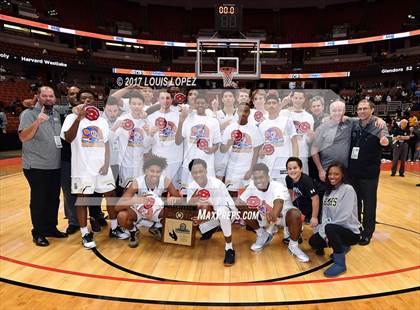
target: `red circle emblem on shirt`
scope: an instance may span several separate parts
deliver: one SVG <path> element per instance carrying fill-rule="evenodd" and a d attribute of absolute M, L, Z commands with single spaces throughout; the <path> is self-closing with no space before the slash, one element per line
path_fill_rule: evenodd
<path fill-rule="evenodd" d="M 306 133 L 310 128 L 310 124 L 307 122 L 301 122 L 299 125 L 299 129 L 302 133 Z"/>
<path fill-rule="evenodd" d="M 134 122 L 130 119 L 124 119 L 123 122 L 122 126 L 124 127 L 122 128 L 128 131 L 131 130 L 135 127 Z"/>
<path fill-rule="evenodd" d="M 262 112 L 261 111 L 257 111 L 254 113 L 254 117 L 255 121 L 260 122 L 263 120 L 264 116 Z"/>
<path fill-rule="evenodd" d="M 203 151 L 207 149 L 208 147 L 208 143 L 206 139 L 198 139 L 197 142 L 197 147 L 201 150 Z"/>
<path fill-rule="evenodd" d="M 167 124 L 167 123 L 166 119 L 162 117 L 158 117 L 155 121 L 155 126 L 159 128 L 161 130 L 165 128 L 166 128 Z"/>
<path fill-rule="evenodd" d="M 243 133 L 239 130 L 236 130 L 232 131 L 231 135 L 231 139 L 235 142 L 239 142 L 241 141 L 243 137 Z"/>
<path fill-rule="evenodd" d="M 210 192 L 206 189 L 200 189 L 196 194 L 196 195 L 199 199 L 201 201 L 207 201 L 210 197 Z"/>
<path fill-rule="evenodd" d="M 100 110 L 93 106 L 88 106 L 85 108 L 86 114 L 86 118 L 91 121 L 94 121 L 98 119 L 100 114 Z"/>
<path fill-rule="evenodd" d="M 267 155 L 272 155 L 274 152 L 274 146 L 271 144 L 264 144 L 263 149 L 264 154 Z"/>
<path fill-rule="evenodd" d="M 256 209 L 261 203 L 261 199 L 260 201 L 259 197 L 255 196 L 252 196 L 248 197 L 248 198 L 246 202 L 247 206 L 252 209 Z"/>

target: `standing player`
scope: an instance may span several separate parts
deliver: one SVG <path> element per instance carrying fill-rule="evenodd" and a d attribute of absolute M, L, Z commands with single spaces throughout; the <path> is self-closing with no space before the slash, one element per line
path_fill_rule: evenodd
<path fill-rule="evenodd" d="M 143 106 L 144 99 L 142 95 L 139 94 L 130 98 L 129 109 L 130 107 L 130 112 L 119 117 L 115 123 L 111 130 L 111 135 L 112 139 L 118 139 L 119 147 L 119 172 L 120 186 L 124 188 L 134 179 L 142 174 L 143 157 L 152 142 L 149 132 L 150 128 L 144 120 L 144 115 Z"/>
<path fill-rule="evenodd" d="M 235 99 L 234 95 L 233 90 L 223 90 L 221 98 L 222 104 L 222 108 L 216 111 L 215 114 L 220 126 L 221 135 L 223 136 L 223 134 L 226 128 L 227 127 L 238 120 L 238 116 L 236 112 L 235 103 Z M 228 158 L 227 154 L 223 153 L 220 150 L 215 153 L 215 169 L 216 177 L 223 181 L 225 175 Z"/>
<path fill-rule="evenodd" d="M 257 126 L 268 117 L 268 113 L 265 109 L 266 93 L 264 90 L 255 90 L 251 97 L 254 107 L 251 111 L 249 122 Z"/>
<path fill-rule="evenodd" d="M 151 132 L 153 135 L 152 153 L 166 159 L 167 163 L 165 167 L 164 175 L 169 178 L 173 184 L 179 188 L 180 186 L 179 173 L 182 162 L 183 153 L 183 149 L 182 145 L 177 145 L 175 142 L 175 138 L 179 121 L 179 114 L 178 109 L 172 106 L 172 99 L 170 94 L 164 90 L 159 93 L 159 98 L 160 110 L 155 112 L 148 117 L 148 123 L 152 125 Z"/>
<path fill-rule="evenodd" d="M 105 119 L 99 116 L 99 112 L 94 110 L 93 101 L 85 101 L 85 106 L 76 108 L 77 114 L 71 114 L 66 117 L 61 131 L 61 135 L 67 142 L 71 143 L 72 156 L 71 161 L 71 171 L 72 193 L 79 196 L 77 208 L 77 216 L 82 236 L 82 243 L 84 247 L 89 249 L 96 247 L 92 233 L 89 233 L 87 226 L 87 197 L 95 193 L 103 194 L 106 198 L 113 197 L 115 185 L 111 170 L 109 167 L 109 145 L 108 141 L 109 129 L 108 125 Z M 111 229 L 108 236 L 121 239 L 125 239 L 129 236 L 118 227 L 115 210 L 107 198 L 107 208 L 111 222 Z M 88 91 L 82 91 L 79 97 L 90 95 L 93 99 L 93 94 Z"/>
<path fill-rule="evenodd" d="M 292 205 L 288 191 L 285 186 L 278 182 L 271 180 L 269 176 L 269 169 L 265 164 L 259 163 L 253 167 L 253 180 L 244 192 L 240 196 L 239 204 L 241 211 L 259 211 L 259 221 L 246 219 L 247 225 L 254 229 L 257 235 L 256 242 L 250 246 L 252 251 L 259 251 L 271 242 L 273 236 L 268 232 L 264 228 L 273 223 L 279 223 L 282 227 L 287 227 L 290 234 L 290 241 L 288 246 L 289 252 L 301 262 L 308 262 L 309 258 L 299 247 L 298 239 L 300 235 L 302 224 L 300 219 L 301 215 L 300 211 Z"/>
<path fill-rule="evenodd" d="M 183 160 L 182 179 L 182 184 L 185 188 L 191 181 L 191 175 L 188 166 L 192 159 L 200 158 L 201 159 L 208 163 L 208 172 L 209 176 L 215 176 L 215 172 L 214 153 L 218 150 L 221 139 L 219 124 L 216 119 L 205 114 L 205 110 L 207 105 L 206 98 L 200 94 L 196 97 L 195 101 L 197 113 L 188 115 L 187 109 L 183 108 L 182 107 L 175 141 L 177 145 L 181 145 L 185 138 L 185 144 Z"/>
<path fill-rule="evenodd" d="M 233 197 L 237 197 L 237 192 L 248 183 L 252 173 L 252 168 L 255 164 L 257 160 L 260 147 L 263 143 L 263 139 L 259 130 L 255 125 L 248 123 L 248 119 L 250 114 L 250 104 L 244 101 L 239 104 L 237 112 L 239 119 L 238 121 L 229 125 L 225 130 L 222 139 L 222 144 L 220 148 L 222 153 L 228 153 L 228 158 L 225 183 L 230 193 Z"/>
<path fill-rule="evenodd" d="M 161 239 L 161 232 L 159 227 L 161 227 L 160 220 L 162 216 L 161 211 L 163 207 L 163 202 L 156 197 L 161 197 L 165 192 L 169 193 L 172 198 L 168 198 L 168 203 L 171 204 L 175 201 L 173 197 L 180 197 L 179 193 L 169 179 L 162 174 L 167 166 L 166 159 L 153 155 L 151 155 L 144 163 L 143 167 L 144 175 L 136 178 L 125 192 L 116 207 L 118 214 L 118 224 L 130 231 L 129 246 L 134 247 L 138 246 L 137 226 L 148 226 L 149 223 L 157 227 L 157 231 L 153 231 L 156 239 Z M 148 196 L 151 196 L 157 202 L 148 205 Z M 138 198 L 133 199 L 137 194 Z M 154 211 L 148 210 L 150 207 Z"/>
<path fill-rule="evenodd" d="M 243 103 L 248 103 L 250 102 L 250 98 L 249 93 L 251 92 L 247 89 L 239 89 L 237 92 L 237 102 L 240 103 L 245 102 Z"/>
<path fill-rule="evenodd" d="M 120 114 L 120 110 L 118 105 L 117 100 L 110 96 L 104 108 L 104 113 L 103 111 L 102 117 L 106 119 L 110 130 L 111 130 Z M 117 139 L 110 139 L 110 165 L 114 178 L 117 182 L 119 170 L 118 162 L 119 152 L 119 147 Z"/>
<path fill-rule="evenodd" d="M 141 87 L 140 89 L 140 93 L 141 93 L 144 99 L 144 104 L 145 110 L 154 104 L 153 99 L 153 89 L 150 87 Z"/>
<path fill-rule="evenodd" d="M 280 115 L 279 114 L 279 98 L 274 95 L 268 95 L 264 105 L 266 111 L 268 112 L 268 116 L 264 121 L 260 123 L 259 128 L 260 132 L 264 139 L 264 144 L 260 150 L 259 162 L 264 163 L 269 169 L 270 178 L 280 181 L 284 183 L 284 179 L 287 173 L 286 168 L 286 161 L 291 156 L 298 156 L 299 153 L 297 135 L 293 122 L 289 119 Z"/>
<path fill-rule="evenodd" d="M 305 96 L 303 91 L 297 90 L 290 95 L 290 97 L 293 105 L 291 109 L 283 109 L 280 113 L 280 115 L 291 119 L 295 127 L 298 136 L 299 152 L 299 158 L 302 160 L 304 173 L 308 174 L 308 158 L 310 154 L 310 145 L 314 138 L 314 134 L 313 130 L 314 124 L 314 120 L 311 114 L 304 110 Z"/>
<path fill-rule="evenodd" d="M 196 205 L 200 208 L 200 205 L 210 205 L 216 213 L 225 239 L 225 251 L 224 266 L 230 266 L 235 263 L 235 252 L 232 243 L 232 219 L 237 213 L 237 209 L 224 184 L 218 179 L 207 174 L 207 165 L 205 161 L 201 159 L 193 159 L 188 166 L 189 169 L 193 178 L 193 182 L 188 185 L 187 202 L 191 205 Z"/>

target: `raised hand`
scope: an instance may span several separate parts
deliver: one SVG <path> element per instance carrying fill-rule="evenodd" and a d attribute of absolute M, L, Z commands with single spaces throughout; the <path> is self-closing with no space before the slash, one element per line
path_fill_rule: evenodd
<path fill-rule="evenodd" d="M 38 115 L 37 118 L 37 122 L 40 124 L 48 120 L 49 118 L 49 116 L 44 113 L 45 107 L 46 106 L 42 106 L 41 111 Z"/>

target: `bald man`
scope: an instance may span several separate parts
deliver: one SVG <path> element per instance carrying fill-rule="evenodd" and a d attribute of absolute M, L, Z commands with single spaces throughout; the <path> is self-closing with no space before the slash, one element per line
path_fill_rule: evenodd
<path fill-rule="evenodd" d="M 36 105 L 31 109 L 25 110 L 20 116 L 20 122 L 18 130 L 19 134 L 19 138 L 22 142 L 22 155 L 23 171 L 30 187 L 30 210 L 32 223 L 33 227 L 32 231 L 33 241 L 37 246 L 48 246 L 49 243 L 46 237 L 64 238 L 68 235 L 57 230 L 60 187 L 61 141 L 60 136 L 61 126 L 59 114 L 53 109 L 56 99 L 53 89 L 46 86 L 39 88 L 36 98 Z"/>
<path fill-rule="evenodd" d="M 350 147 L 352 124 L 353 120 L 349 118 L 344 119 L 345 109 L 345 103 L 340 100 L 337 100 L 330 104 L 330 119 L 321 124 L 317 129 L 315 133 L 315 139 L 312 145 L 312 157 L 318 170 L 320 180 L 325 182 L 326 172 L 328 166 L 335 161 L 341 162 L 346 168 L 348 164 L 348 158 Z"/>

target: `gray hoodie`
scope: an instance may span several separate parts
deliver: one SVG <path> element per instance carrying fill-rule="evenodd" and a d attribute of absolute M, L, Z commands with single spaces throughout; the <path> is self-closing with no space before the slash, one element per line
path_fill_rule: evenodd
<path fill-rule="evenodd" d="M 332 190 L 330 194 L 323 197 L 323 205 L 322 224 L 320 224 L 319 233 L 322 238 L 326 239 L 325 230 L 325 225 L 330 224 L 335 224 L 351 230 L 354 234 L 359 234 L 361 225 L 358 219 L 357 198 L 356 193 L 351 185 L 347 184 L 342 184 L 336 189 Z"/>

